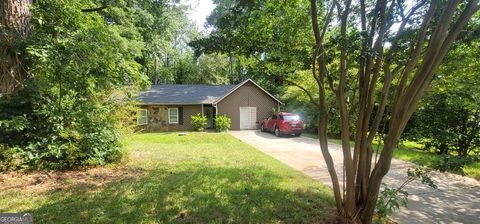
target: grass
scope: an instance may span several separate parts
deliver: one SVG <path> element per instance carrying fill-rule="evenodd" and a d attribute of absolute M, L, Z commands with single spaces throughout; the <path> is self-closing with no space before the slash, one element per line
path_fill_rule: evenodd
<path fill-rule="evenodd" d="M 441 160 L 441 155 L 419 149 L 423 148 L 423 145 L 415 142 L 409 141 L 404 141 L 400 143 L 394 151 L 394 158 L 400 159 L 402 160 L 411 162 L 416 164 L 433 168 L 435 164 L 439 163 Z M 480 161 L 473 162 L 465 165 L 463 168 L 464 175 L 475 179 L 480 181 Z M 374 151 L 377 151 L 378 146 L 380 152 L 383 146 L 383 145 L 379 143 L 374 141 L 373 146 Z M 315 134 L 307 133 L 303 133 L 304 136 L 314 138 L 318 138 Z M 332 143 L 341 144 L 341 140 L 337 139 L 328 139 Z M 354 142 L 351 140 L 351 144 L 353 147 Z"/>
<path fill-rule="evenodd" d="M 228 134 L 214 133 L 190 133 L 186 136 L 178 136 L 175 132 L 161 134 L 136 134 L 128 140 L 129 155 L 128 160 L 118 165 L 79 171 L 28 174 L 12 173 L 0 175 L 0 213 L 15 212 L 31 212 L 37 223 L 271 223 L 317 223 L 332 217 L 334 200 L 330 189 L 232 137 Z"/>
<path fill-rule="evenodd" d="M 423 150 L 421 150 L 424 146 L 418 143 L 410 141 L 404 141 L 400 143 L 394 151 L 394 158 L 395 158 L 410 162 L 427 167 L 434 168 L 436 164 L 439 164 L 442 159 L 442 156 L 438 154 Z M 466 164 L 462 169 L 464 173 L 460 173 L 452 171 L 451 172 L 467 176 L 475 179 L 480 181 L 480 161 L 473 161 Z M 383 145 L 378 143 L 374 143 L 374 149 L 376 149 L 379 145 L 381 150 Z"/>

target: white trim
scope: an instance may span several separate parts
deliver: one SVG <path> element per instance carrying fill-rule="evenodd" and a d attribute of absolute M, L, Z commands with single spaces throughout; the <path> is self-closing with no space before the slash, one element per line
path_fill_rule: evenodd
<path fill-rule="evenodd" d="M 173 108 L 168 108 L 167 113 L 168 119 L 168 123 L 171 124 L 178 124 L 179 122 L 179 112 L 178 107 L 171 107 Z M 172 110 L 176 110 L 177 114 L 176 113 L 177 119 L 177 120 L 178 121 L 174 122 L 169 119 L 171 118 L 170 115 L 170 111 Z"/>
<path fill-rule="evenodd" d="M 201 104 L 202 117 L 203 115 L 204 117 L 204 104 Z"/>
<path fill-rule="evenodd" d="M 212 103 L 212 104 L 216 104 L 235 91 L 249 81 L 251 82 L 260 89 L 268 95 L 277 101 L 278 103 L 283 104 L 282 102 L 275 97 L 269 93 L 264 89 L 252 80 L 250 79 L 248 79 L 244 81 L 236 86 L 228 92 L 223 96 L 217 100 Z"/>
<path fill-rule="evenodd" d="M 137 125 L 147 125 L 148 123 L 148 110 L 146 109 L 137 109 Z M 140 111 L 144 111 L 145 113 L 145 123 L 140 123 L 140 115 L 141 117 Z"/>

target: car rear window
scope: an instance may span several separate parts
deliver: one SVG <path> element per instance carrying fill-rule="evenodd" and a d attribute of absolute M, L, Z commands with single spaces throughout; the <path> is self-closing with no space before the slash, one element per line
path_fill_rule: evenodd
<path fill-rule="evenodd" d="M 298 115 L 284 115 L 282 116 L 284 121 L 296 121 L 300 119 Z"/>

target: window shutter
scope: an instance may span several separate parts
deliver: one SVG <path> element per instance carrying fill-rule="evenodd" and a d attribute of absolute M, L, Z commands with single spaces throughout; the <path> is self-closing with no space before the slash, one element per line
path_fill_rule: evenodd
<path fill-rule="evenodd" d="M 183 125 L 183 107 L 178 107 L 178 121 L 179 125 Z"/>

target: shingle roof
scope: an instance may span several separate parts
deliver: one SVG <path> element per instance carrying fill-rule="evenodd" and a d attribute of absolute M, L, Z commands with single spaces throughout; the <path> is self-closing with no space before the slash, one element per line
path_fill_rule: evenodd
<path fill-rule="evenodd" d="M 164 85 L 152 85 L 150 89 L 145 91 L 142 91 L 139 96 L 139 101 L 144 104 L 211 104 L 231 90 L 236 86 L 234 85 L 176 85 L 166 84 Z"/>

